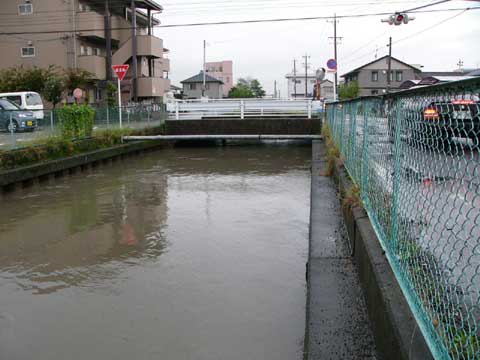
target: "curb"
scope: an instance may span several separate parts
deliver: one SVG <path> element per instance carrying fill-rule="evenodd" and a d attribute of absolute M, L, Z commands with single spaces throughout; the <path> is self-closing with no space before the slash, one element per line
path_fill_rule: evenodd
<path fill-rule="evenodd" d="M 343 214 L 348 234 L 353 245 L 355 262 L 363 289 L 377 349 L 383 359 L 406 360 L 428 360 L 433 358 L 429 349 L 403 294 L 382 248 L 367 214 L 363 208 L 348 208 L 342 207 Z M 334 181 L 338 184 L 340 194 L 344 194 L 352 185 L 342 165 L 337 159 L 334 169 Z"/>
<path fill-rule="evenodd" d="M 61 176 L 67 171 L 72 171 L 78 168 L 83 169 L 90 165 L 95 166 L 103 162 L 130 154 L 134 154 L 161 147 L 170 146 L 173 142 L 169 141 L 163 142 L 146 142 L 144 141 L 120 145 L 109 148 L 97 150 L 69 157 L 59 159 L 0 172 L 0 190 L 7 192 L 15 190 L 17 184 L 28 186 L 33 180 L 38 179 L 40 180 L 50 175 Z"/>

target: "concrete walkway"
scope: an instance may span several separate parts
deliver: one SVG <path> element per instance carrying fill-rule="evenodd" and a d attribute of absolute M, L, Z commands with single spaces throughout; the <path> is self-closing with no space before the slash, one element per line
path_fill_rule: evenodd
<path fill-rule="evenodd" d="M 312 167 L 311 220 L 309 255 L 308 288 L 306 350 L 308 354 L 307 359 L 315 360 L 320 359 L 377 359 L 371 330 L 365 303 L 354 263 L 351 254 L 349 243 L 344 226 L 336 186 L 331 178 L 321 176 L 321 172 L 325 169 L 325 149 L 322 141 L 312 141 Z"/>

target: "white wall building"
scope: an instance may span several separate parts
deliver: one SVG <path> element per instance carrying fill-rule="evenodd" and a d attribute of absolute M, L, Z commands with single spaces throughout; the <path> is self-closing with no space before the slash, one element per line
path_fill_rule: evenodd
<path fill-rule="evenodd" d="M 297 71 L 296 75 L 293 72 L 286 75 L 286 78 L 288 82 L 288 99 L 300 98 L 304 98 L 306 97 L 313 98 L 314 94 L 314 90 L 316 82 L 316 74 L 313 72 L 307 72 L 307 76 L 305 76 L 305 72 Z M 334 100 L 333 87 L 333 82 L 329 80 L 323 80 L 321 83 L 321 98 L 325 98 L 325 100 Z M 307 92 L 305 95 L 305 82 L 307 82 Z"/>

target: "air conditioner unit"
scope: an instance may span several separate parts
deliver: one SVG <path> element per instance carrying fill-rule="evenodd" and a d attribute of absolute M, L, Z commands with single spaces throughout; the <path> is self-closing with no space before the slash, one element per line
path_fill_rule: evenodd
<path fill-rule="evenodd" d="M 27 44 L 28 46 L 32 46 L 33 44 L 33 42 L 32 41 L 28 41 Z"/>
<path fill-rule="evenodd" d="M 31 0 L 25 0 L 25 4 L 30 4 L 31 2 Z"/>

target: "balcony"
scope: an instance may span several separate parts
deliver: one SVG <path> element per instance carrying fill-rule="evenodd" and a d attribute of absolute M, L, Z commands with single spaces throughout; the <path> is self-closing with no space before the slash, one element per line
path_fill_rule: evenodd
<path fill-rule="evenodd" d="M 138 95 L 140 97 L 162 97 L 166 91 L 168 91 L 170 87 L 170 81 L 169 79 L 154 77 L 145 77 L 137 79 Z"/>
<path fill-rule="evenodd" d="M 155 62 L 155 72 L 158 74 L 163 74 L 163 72 L 170 72 L 170 59 L 164 58 L 160 58 L 162 59 L 156 59 Z"/>
<path fill-rule="evenodd" d="M 94 75 L 97 80 L 101 80 L 106 79 L 106 60 L 104 57 L 92 55 L 86 56 L 79 56 L 78 61 L 78 66 L 83 69 L 90 72 Z"/>
<path fill-rule="evenodd" d="M 163 40 L 154 36 L 144 35 L 136 35 L 137 43 L 137 56 L 148 56 L 158 58 L 163 58 Z M 124 64 L 131 58 L 132 54 L 132 46 L 131 39 L 128 39 L 113 55 L 113 64 Z"/>
<path fill-rule="evenodd" d="M 137 35 L 137 56 L 150 56 L 158 58 L 163 58 L 163 40 L 159 38 L 154 36 L 144 35 Z"/>
<path fill-rule="evenodd" d="M 87 29 L 92 31 L 79 31 L 78 33 L 81 37 L 99 40 L 105 40 L 104 21 L 104 16 L 93 11 L 86 11 L 77 13 L 77 22 L 76 26 L 78 30 Z"/>

